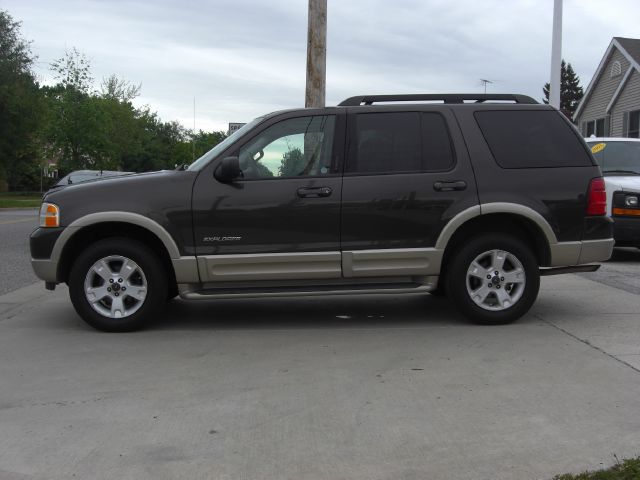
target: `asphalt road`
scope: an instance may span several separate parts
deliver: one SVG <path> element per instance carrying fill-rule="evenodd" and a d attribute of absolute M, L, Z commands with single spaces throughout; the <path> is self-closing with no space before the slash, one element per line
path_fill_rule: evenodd
<path fill-rule="evenodd" d="M 34 209 L 22 210 L 0 209 L 0 295 L 38 281 L 32 270 L 30 263 L 28 236 L 36 228 L 38 211 Z"/>

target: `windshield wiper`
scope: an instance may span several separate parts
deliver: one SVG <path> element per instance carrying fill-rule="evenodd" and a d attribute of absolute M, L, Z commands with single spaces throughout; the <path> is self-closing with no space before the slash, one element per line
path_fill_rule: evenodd
<path fill-rule="evenodd" d="M 640 173 L 635 171 L 625 170 L 604 170 L 603 173 L 605 174 L 612 173 L 625 174 L 636 175 L 640 175 Z"/>

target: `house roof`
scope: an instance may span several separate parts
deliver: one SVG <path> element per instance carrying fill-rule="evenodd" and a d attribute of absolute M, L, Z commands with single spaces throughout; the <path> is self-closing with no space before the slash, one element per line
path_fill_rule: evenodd
<path fill-rule="evenodd" d="M 628 79 L 632 68 L 640 72 L 640 39 L 635 39 L 619 37 L 613 37 L 594 74 L 587 88 L 583 97 L 574 114 L 573 118 L 576 119 L 579 115 L 587 102 L 610 56 L 613 49 L 615 48 L 621 52 L 630 63 L 629 69 L 623 80 L 623 84 Z M 621 90 L 622 82 L 619 88 L 613 96 L 617 97 Z"/>
<path fill-rule="evenodd" d="M 619 37 L 613 37 L 627 53 L 634 59 L 636 63 L 640 64 L 640 39 L 635 39 Z"/>

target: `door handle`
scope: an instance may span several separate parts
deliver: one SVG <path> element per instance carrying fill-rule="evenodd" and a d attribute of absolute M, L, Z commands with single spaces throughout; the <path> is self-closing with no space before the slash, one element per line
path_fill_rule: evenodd
<path fill-rule="evenodd" d="M 314 198 L 327 197 L 332 194 L 332 188 L 325 186 L 323 187 L 304 187 L 297 189 L 297 193 L 298 197 L 303 198 Z"/>
<path fill-rule="evenodd" d="M 455 181 L 446 182 L 438 181 L 433 184 L 434 190 L 439 191 L 458 191 L 465 190 L 468 184 L 464 181 L 459 180 Z"/>

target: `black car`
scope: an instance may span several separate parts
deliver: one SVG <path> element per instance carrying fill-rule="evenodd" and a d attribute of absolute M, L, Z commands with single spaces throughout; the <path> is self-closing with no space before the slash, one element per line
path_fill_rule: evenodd
<path fill-rule="evenodd" d="M 80 183 L 93 180 L 114 176 L 127 175 L 135 172 L 110 171 L 104 170 L 78 170 L 70 173 L 61 178 L 55 183 L 54 188 L 57 187 Z"/>
<path fill-rule="evenodd" d="M 166 300 L 179 294 L 184 299 L 422 292 L 445 294 L 475 323 L 492 324 L 511 322 L 528 311 L 538 294 L 540 275 L 597 269 L 591 263 L 609 259 L 613 246 L 611 219 L 607 215 L 602 175 L 583 139 L 560 112 L 522 95 L 392 95 L 351 97 L 335 107 L 281 111 L 260 117 L 237 131 L 187 168 L 113 178 L 66 187 L 45 195 L 39 228 L 31 235 L 32 267 L 49 288 L 66 281 L 74 307 L 83 319 L 100 330 L 123 331 L 139 328 L 160 309 Z"/>

